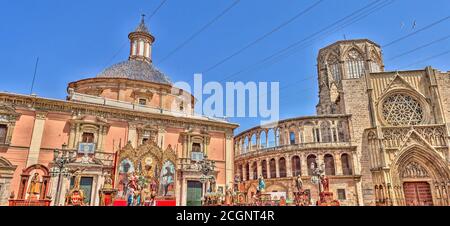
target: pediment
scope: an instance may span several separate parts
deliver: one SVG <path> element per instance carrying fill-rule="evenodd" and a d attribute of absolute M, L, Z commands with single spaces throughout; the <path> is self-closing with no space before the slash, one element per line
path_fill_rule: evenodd
<path fill-rule="evenodd" d="M 417 94 L 426 99 L 427 98 L 414 87 L 397 73 L 395 77 L 383 91 L 382 93 L 386 94 L 387 93 L 393 90 L 404 89 L 408 90 L 412 90 L 416 92 Z M 382 96 L 379 98 L 383 98 L 383 94 Z"/>
<path fill-rule="evenodd" d="M 434 150 L 434 149 L 418 132 L 413 129 L 409 132 L 408 133 L 407 137 L 403 142 L 400 147 L 400 150 L 413 146 L 419 146 L 424 147 L 428 149 Z"/>

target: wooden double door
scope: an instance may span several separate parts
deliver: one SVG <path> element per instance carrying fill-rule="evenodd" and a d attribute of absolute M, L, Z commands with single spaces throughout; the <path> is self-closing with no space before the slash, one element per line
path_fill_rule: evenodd
<path fill-rule="evenodd" d="M 405 182 L 403 185 L 406 204 L 408 206 L 433 206 L 432 193 L 431 188 L 429 183 L 425 182 Z"/>

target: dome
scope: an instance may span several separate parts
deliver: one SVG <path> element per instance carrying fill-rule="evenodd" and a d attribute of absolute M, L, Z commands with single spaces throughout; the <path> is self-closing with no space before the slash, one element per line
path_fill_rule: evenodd
<path fill-rule="evenodd" d="M 150 63 L 140 60 L 135 60 L 131 59 L 126 61 L 118 63 L 106 69 L 95 77 L 100 78 L 124 78 L 134 80 L 139 80 L 143 81 L 170 85 L 171 83 L 170 79 L 164 74 L 158 70 Z"/>

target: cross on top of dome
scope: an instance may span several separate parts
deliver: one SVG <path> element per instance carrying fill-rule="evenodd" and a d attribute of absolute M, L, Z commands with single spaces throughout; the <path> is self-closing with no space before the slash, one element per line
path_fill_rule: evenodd
<path fill-rule="evenodd" d="M 142 32 L 149 33 L 149 31 L 145 23 L 145 16 L 147 15 L 143 14 L 141 16 L 141 21 L 137 28 L 136 28 L 135 32 Z"/>

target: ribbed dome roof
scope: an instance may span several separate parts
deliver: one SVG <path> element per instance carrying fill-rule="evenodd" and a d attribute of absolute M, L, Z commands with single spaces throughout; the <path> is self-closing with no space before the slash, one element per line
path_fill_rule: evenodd
<path fill-rule="evenodd" d="M 140 80 L 148 82 L 158 83 L 165 84 L 172 84 L 169 77 L 164 74 L 157 69 L 150 63 L 141 60 L 137 60 L 129 59 L 131 60 L 124 61 L 111 66 L 96 76 L 98 78 L 124 78 L 134 80 Z"/>

